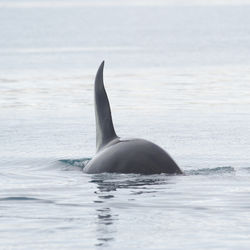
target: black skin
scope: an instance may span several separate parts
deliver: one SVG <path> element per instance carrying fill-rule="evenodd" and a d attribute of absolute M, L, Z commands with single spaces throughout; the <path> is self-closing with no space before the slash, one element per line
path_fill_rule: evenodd
<path fill-rule="evenodd" d="M 96 131 L 97 135 L 96 140 L 97 151 L 95 156 L 91 159 L 83 170 L 86 173 L 94 174 L 107 172 L 114 173 L 128 173 L 145 174 L 145 175 L 166 173 L 167 174 L 182 174 L 182 171 L 166 151 L 152 142 L 142 139 L 120 139 L 116 134 L 113 125 L 111 113 L 108 99 L 103 82 L 103 71 L 104 63 L 103 61 L 97 72 L 95 83 L 95 103 L 96 125 Z"/>

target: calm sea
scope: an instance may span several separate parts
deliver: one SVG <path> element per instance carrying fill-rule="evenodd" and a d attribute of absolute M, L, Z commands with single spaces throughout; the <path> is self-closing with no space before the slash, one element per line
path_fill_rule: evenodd
<path fill-rule="evenodd" d="M 250 1 L 127 1 L 116 0 L 72 1 L 0 0 L 0 249 L 183 249 L 249 249 L 250 243 Z M 116 131 L 122 137 L 139 137 L 151 140 L 166 149 L 185 172 L 184 176 L 155 175 L 151 176 L 108 174 L 90 175 L 81 173 L 84 165 L 95 153 L 95 133 L 93 83 L 97 68 L 104 58 L 106 89 L 110 99 Z"/>

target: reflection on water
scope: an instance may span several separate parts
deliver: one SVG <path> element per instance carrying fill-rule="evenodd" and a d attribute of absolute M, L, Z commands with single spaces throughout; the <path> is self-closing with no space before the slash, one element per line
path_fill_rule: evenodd
<path fill-rule="evenodd" d="M 114 214 L 110 208 L 108 207 L 103 207 L 105 208 L 98 209 L 96 210 L 97 214 L 97 220 L 96 225 L 97 223 L 97 230 L 96 228 L 97 234 L 97 241 L 96 246 L 107 246 L 109 242 L 114 240 L 115 238 L 115 234 L 117 230 L 116 230 L 114 222 L 117 220 L 118 220 L 118 214 Z"/>
<path fill-rule="evenodd" d="M 106 192 L 115 191 L 118 189 L 128 189 L 132 188 L 134 189 L 143 188 L 147 189 L 147 186 L 151 186 L 158 185 L 156 186 L 167 184 L 172 184 L 174 176 L 169 176 L 164 174 L 160 175 L 156 175 L 146 176 L 134 174 L 98 174 L 93 176 L 91 181 L 92 183 L 96 183 L 98 184 L 98 188 L 100 192 Z"/>
<path fill-rule="evenodd" d="M 92 183 L 97 183 L 97 191 L 94 191 L 98 198 L 94 200 L 94 203 L 99 203 L 103 204 L 103 207 L 96 209 L 97 215 L 97 222 L 96 237 L 97 241 L 96 246 L 109 246 L 109 242 L 114 241 L 118 232 L 116 227 L 116 223 L 119 219 L 119 214 L 109 205 L 109 201 L 116 199 L 120 199 L 115 195 L 120 193 L 115 193 L 120 189 L 127 189 L 131 195 L 140 195 L 145 194 L 156 193 L 158 190 L 152 190 L 154 185 L 158 189 L 160 185 L 164 185 L 169 183 L 173 183 L 173 181 L 170 181 L 169 176 L 151 175 L 153 176 L 144 176 L 133 174 L 96 174 L 98 175 L 93 175 L 90 181 Z M 136 199 L 127 197 L 127 201 L 133 201 Z"/>
<path fill-rule="evenodd" d="M 114 214 L 112 213 L 112 209 L 109 207 L 103 206 L 105 207 L 96 210 L 97 214 L 97 241 L 96 246 L 107 246 L 109 242 L 114 240 L 115 239 L 114 234 L 115 236 L 116 231 L 114 223 L 118 218 L 118 214 Z M 95 175 L 93 179 L 91 182 L 97 183 L 97 187 L 99 191 L 94 192 L 98 195 L 98 199 L 93 202 L 100 203 L 105 202 L 105 200 L 114 198 L 114 195 L 110 195 L 110 194 L 106 195 L 105 192 L 115 191 L 116 189 L 112 184 L 112 182 L 110 186 L 110 183 L 103 185 L 104 181 L 102 178 L 94 178 L 96 177 Z"/>

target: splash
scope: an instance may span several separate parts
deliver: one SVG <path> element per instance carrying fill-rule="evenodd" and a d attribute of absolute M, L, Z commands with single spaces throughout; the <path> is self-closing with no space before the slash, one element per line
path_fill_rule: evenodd
<path fill-rule="evenodd" d="M 225 167 L 208 168 L 199 169 L 193 170 L 189 170 L 185 171 L 185 174 L 188 175 L 218 175 L 231 174 L 236 172 L 234 168 L 230 166 L 223 166 Z"/>
<path fill-rule="evenodd" d="M 77 167 L 83 169 L 91 159 L 92 158 L 82 158 L 78 159 L 64 159 L 58 160 L 61 162 L 69 166 L 72 166 Z"/>

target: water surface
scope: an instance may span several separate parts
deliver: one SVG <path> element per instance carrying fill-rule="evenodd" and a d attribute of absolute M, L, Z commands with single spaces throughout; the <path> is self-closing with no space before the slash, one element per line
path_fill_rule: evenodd
<path fill-rule="evenodd" d="M 222 1 L 173 3 L 158 0 L 156 5 L 151 2 L 92 1 L 75 1 L 70 4 L 65 1 L 0 1 L 0 200 L 0 249 L 93 249 L 97 248 L 118 249 L 248 249 L 250 242 L 249 196 L 250 188 L 250 115 L 250 61 L 249 57 L 250 49 L 250 7 L 246 1 L 230 1 L 230 5 Z M 105 58 L 105 81 L 112 108 L 114 124 L 118 135 L 126 137 L 140 137 L 151 140 L 166 149 L 186 173 L 182 176 L 155 175 L 151 176 L 110 174 L 90 175 L 81 173 L 85 162 L 95 154 L 95 130 L 93 100 L 93 83 L 96 69 Z"/>

